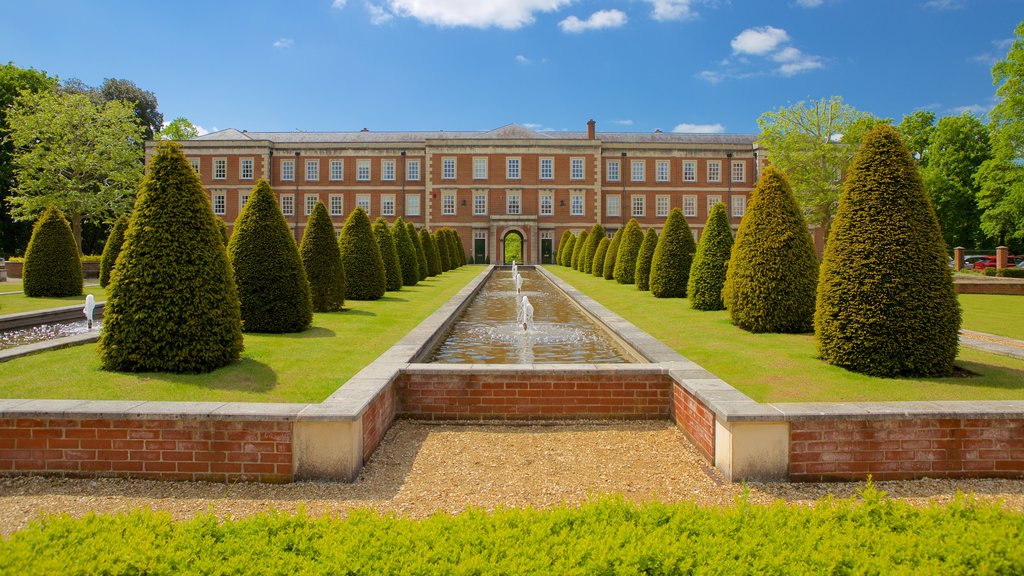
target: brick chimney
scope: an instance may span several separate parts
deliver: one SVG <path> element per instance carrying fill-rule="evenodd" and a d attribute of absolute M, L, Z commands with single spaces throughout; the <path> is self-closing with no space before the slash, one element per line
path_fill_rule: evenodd
<path fill-rule="evenodd" d="M 587 138 L 590 140 L 594 140 L 596 137 L 596 122 L 592 119 L 587 122 Z"/>

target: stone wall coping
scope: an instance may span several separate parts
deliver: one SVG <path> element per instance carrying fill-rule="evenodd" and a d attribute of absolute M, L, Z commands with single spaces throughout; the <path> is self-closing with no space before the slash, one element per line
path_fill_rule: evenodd
<path fill-rule="evenodd" d="M 46 351 L 69 347 L 92 342 L 99 340 L 99 331 L 95 330 L 90 332 L 37 342 L 30 344 L 18 346 L 0 351 L 0 363 L 20 357 Z"/>
<path fill-rule="evenodd" d="M 82 302 L 78 304 L 19 313 L 0 315 L 0 330 L 7 330 L 55 322 L 73 320 L 85 320 L 85 316 L 83 311 L 85 298 L 83 295 Z M 105 306 L 105 301 L 95 303 L 94 316 L 97 320 L 101 318 Z"/>
<path fill-rule="evenodd" d="M 1024 419 L 1024 400 L 1003 400 L 1001 401 L 923 401 L 889 402 L 827 403 L 782 403 L 769 405 L 779 410 L 784 421 L 840 420 L 879 420 L 897 417 L 913 419 Z"/>
<path fill-rule="evenodd" d="M 196 419 L 231 420 L 294 421 L 299 413 L 309 405 L 303 404 L 262 403 L 194 402 L 115 401 L 79 400 L 44 400 L 6 399 L 0 401 L 0 418 L 97 419 L 128 420 L 181 420 Z"/>

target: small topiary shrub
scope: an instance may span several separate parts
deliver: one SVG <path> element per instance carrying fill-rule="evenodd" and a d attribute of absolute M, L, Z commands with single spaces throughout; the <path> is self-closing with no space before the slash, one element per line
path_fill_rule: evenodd
<path fill-rule="evenodd" d="M 361 207 L 357 207 L 347 218 L 339 237 L 339 245 L 342 261 L 346 276 L 346 298 L 352 300 L 376 300 L 383 296 L 387 288 L 385 267 L 377 237 L 366 213 Z"/>
<path fill-rule="evenodd" d="M 733 244 L 733 239 L 724 203 L 717 203 L 713 207 L 703 231 L 692 264 L 688 282 L 687 294 L 691 308 L 704 311 L 723 310 L 725 307 L 722 295 Z"/>
<path fill-rule="evenodd" d="M 826 362 L 857 372 L 883 377 L 939 377 L 951 375 L 957 352 L 961 313 L 947 259 L 946 248 L 937 217 L 915 163 L 900 135 L 892 127 L 882 124 L 868 132 L 850 166 L 825 250 L 817 293 L 817 308 L 814 319 L 819 354 Z"/>
<path fill-rule="evenodd" d="M 453 269 L 461 267 L 465 264 L 465 254 L 462 248 L 461 241 L 457 231 L 451 228 L 447 228 L 445 231 L 449 246 L 449 256 L 451 263 Z"/>
<path fill-rule="evenodd" d="M 997 276 L 997 270 L 994 268 L 986 268 L 982 270 L 982 275 L 990 277 L 994 277 Z"/>
<path fill-rule="evenodd" d="M 571 263 L 571 267 L 576 270 L 582 270 L 582 259 L 585 252 L 585 247 L 589 235 L 588 231 L 583 230 L 574 243 L 572 258 Z"/>
<path fill-rule="evenodd" d="M 317 202 L 307 223 L 300 246 L 300 255 L 309 284 L 313 310 L 317 312 L 333 312 L 342 310 L 346 289 L 346 278 L 341 256 L 339 244 L 336 239 L 333 224 L 326 208 L 322 203 Z"/>
<path fill-rule="evenodd" d="M 568 240 L 573 236 L 571 230 L 565 230 L 561 237 L 555 254 L 554 261 L 557 264 L 562 265 L 564 252 L 567 246 Z"/>
<path fill-rule="evenodd" d="M 576 236 L 570 232 L 570 234 L 563 248 L 560 252 L 560 263 L 562 266 L 569 267 L 571 266 L 572 256 L 576 241 Z"/>
<path fill-rule="evenodd" d="M 243 346 L 239 302 L 233 275 L 210 204 L 199 180 L 177 143 L 159 143 L 141 186 L 107 292 L 104 321 L 98 348 L 103 367 L 108 370 L 147 372 L 199 373 L 208 372 L 237 360 Z"/>
<path fill-rule="evenodd" d="M 581 267 L 581 271 L 588 274 L 592 274 L 594 257 L 601 239 L 606 237 L 606 232 L 603 226 L 599 224 L 595 224 L 591 229 L 588 235 L 583 251 Z"/>
<path fill-rule="evenodd" d="M 312 306 L 309 286 L 296 243 L 269 183 L 261 178 L 253 189 L 235 224 L 228 246 L 228 254 L 235 276 L 240 304 L 243 331 L 259 333 L 283 333 L 300 332 L 308 328 L 312 320 Z"/>
<path fill-rule="evenodd" d="M 669 213 L 655 249 L 652 259 L 649 283 L 652 295 L 658 298 L 685 298 L 692 261 L 696 248 L 690 228 L 681 210 L 674 208 Z"/>
<path fill-rule="evenodd" d="M 658 240 L 658 235 L 654 228 L 649 228 L 644 237 L 637 259 L 634 274 L 635 282 L 638 290 L 645 291 L 650 291 L 650 273 L 651 265 Z"/>
<path fill-rule="evenodd" d="M 413 286 L 417 284 L 419 280 L 418 257 L 404 221 L 400 216 L 396 220 L 391 230 L 398 256 L 402 277 L 403 286 Z"/>
<path fill-rule="evenodd" d="M 604 263 L 611 241 L 605 236 L 599 241 L 591 267 L 591 274 L 596 277 L 603 277 L 603 271 Z"/>
<path fill-rule="evenodd" d="M 384 217 L 378 217 L 373 223 L 373 231 L 382 259 L 384 266 L 387 291 L 396 291 L 401 290 L 403 283 L 401 266 L 397 249 L 387 221 Z"/>
<path fill-rule="evenodd" d="M 728 267 L 723 297 L 733 323 L 746 330 L 757 333 L 802 333 L 812 330 L 818 267 L 816 252 L 802 213 L 784 173 L 769 165 L 749 198 L 748 208 L 737 233 Z"/>
<path fill-rule="evenodd" d="M 620 284 L 634 284 L 637 258 L 644 239 L 644 235 L 637 221 L 631 218 L 625 229 L 621 240 L 614 270 L 615 280 Z"/>
<path fill-rule="evenodd" d="M 442 272 L 446 272 L 452 269 L 452 266 L 449 251 L 450 246 L 445 236 L 443 229 L 439 229 L 433 233 L 434 240 L 436 245 Z"/>
<path fill-rule="evenodd" d="M 428 276 L 433 277 L 441 273 L 440 261 L 436 245 L 432 236 L 429 231 L 424 228 L 419 231 L 420 241 L 424 249 L 427 264 Z"/>
<path fill-rule="evenodd" d="M 602 268 L 603 279 L 610 280 L 614 279 L 614 274 L 615 264 L 617 259 L 618 251 L 622 238 L 624 229 L 620 228 L 616 232 L 608 248 Z"/>
<path fill-rule="evenodd" d="M 124 235 L 128 225 L 128 216 L 124 215 L 117 219 L 104 246 L 100 268 L 99 281 L 100 287 L 105 287 L 109 284 L 110 276 L 123 243 Z"/>
<path fill-rule="evenodd" d="M 406 223 L 407 232 L 413 245 L 417 261 L 417 269 L 420 281 L 425 280 L 429 274 L 425 250 L 422 244 L 419 232 L 416 230 L 415 225 L 411 222 Z"/>
<path fill-rule="evenodd" d="M 36 222 L 26 251 L 22 274 L 24 294 L 29 297 L 54 297 L 77 296 L 82 295 L 83 279 L 82 266 L 77 246 L 70 225 L 58 208 L 50 206 Z"/>

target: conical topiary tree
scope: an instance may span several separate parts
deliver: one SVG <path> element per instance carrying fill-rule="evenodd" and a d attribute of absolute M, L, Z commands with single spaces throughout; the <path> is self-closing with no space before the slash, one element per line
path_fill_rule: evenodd
<path fill-rule="evenodd" d="M 417 260 L 417 268 L 420 282 L 428 277 L 429 273 L 425 250 L 422 244 L 419 233 L 412 222 L 406 222 L 407 232 L 413 244 Z"/>
<path fill-rule="evenodd" d="M 357 207 L 347 218 L 338 240 L 343 266 L 346 276 L 346 300 L 376 300 L 381 298 L 386 290 L 386 277 L 385 266 L 376 235 L 366 213 L 361 207 Z"/>
<path fill-rule="evenodd" d="M 26 252 L 22 275 L 24 294 L 29 297 L 54 297 L 77 296 L 82 294 L 83 280 L 82 266 L 71 226 L 58 208 L 50 206 L 40 217 L 35 224 Z"/>
<path fill-rule="evenodd" d="M 104 369 L 121 371 L 195 373 L 208 372 L 237 360 L 243 347 L 239 302 L 233 276 L 215 218 L 204 190 L 190 163 L 186 159 L 178 143 L 165 142 L 158 145 L 143 179 L 108 289 L 102 330 L 98 348 Z"/>
<path fill-rule="evenodd" d="M 458 234 L 453 228 L 445 228 L 445 236 L 448 243 L 450 264 L 453 269 L 461 267 L 464 263 L 464 256 Z"/>
<path fill-rule="evenodd" d="M 591 267 L 591 274 L 596 277 L 603 277 L 604 262 L 611 242 L 606 236 L 599 241 Z"/>
<path fill-rule="evenodd" d="M 650 271 L 654 253 L 656 249 L 659 236 L 653 228 L 649 228 L 646 233 L 637 257 L 636 266 L 634 273 L 635 282 L 638 290 L 645 291 L 650 291 Z"/>
<path fill-rule="evenodd" d="M 614 275 L 616 282 L 620 284 L 635 284 L 635 277 L 636 263 L 640 249 L 644 239 L 644 235 L 637 221 L 631 218 L 624 230 L 615 264 Z"/>
<path fill-rule="evenodd" d="M 294 238 L 268 182 L 261 178 L 254 187 L 236 222 L 228 244 L 228 254 L 235 276 L 240 304 L 243 331 L 259 333 L 282 333 L 299 332 L 308 328 L 312 320 L 312 306 L 309 285 Z"/>
<path fill-rule="evenodd" d="M 576 236 L 570 232 L 570 234 L 560 252 L 560 264 L 566 267 L 570 267 L 572 262 L 572 257 L 576 242 Z"/>
<path fill-rule="evenodd" d="M 433 233 L 433 238 L 436 245 L 442 272 L 447 272 L 453 268 L 451 262 L 449 251 L 449 244 L 444 233 L 443 229 L 439 229 Z"/>
<path fill-rule="evenodd" d="M 624 228 L 620 228 L 616 232 L 608 247 L 602 268 L 602 275 L 604 279 L 609 280 L 614 279 L 614 274 L 615 264 L 617 260 L 619 246 L 620 246 L 624 231 Z"/>
<path fill-rule="evenodd" d="M 690 307 L 697 310 L 721 310 L 725 308 L 722 293 L 726 278 L 727 267 L 732 251 L 733 239 L 724 203 L 717 203 L 713 207 L 703 230 L 691 267 L 687 291 Z"/>
<path fill-rule="evenodd" d="M 557 264 L 562 265 L 564 252 L 568 244 L 569 239 L 573 236 L 572 232 L 569 230 L 565 230 L 560 238 L 554 258 L 554 262 Z"/>
<path fill-rule="evenodd" d="M 215 221 L 218 227 L 219 232 L 221 236 L 222 242 L 226 248 L 229 241 L 229 236 L 226 223 L 220 216 L 215 216 Z"/>
<path fill-rule="evenodd" d="M 420 241 L 423 247 L 426 257 L 428 276 L 433 277 L 441 273 L 439 258 L 437 251 L 436 246 L 430 233 L 426 228 L 422 228 L 419 232 L 420 237 Z"/>
<path fill-rule="evenodd" d="M 396 220 L 391 230 L 398 255 L 402 276 L 403 285 L 408 286 L 413 286 L 417 284 L 419 280 L 418 257 L 404 221 L 400 216 Z"/>
<path fill-rule="evenodd" d="M 373 228 L 374 236 L 381 254 L 385 272 L 386 285 L 386 291 L 396 291 L 401 290 L 403 283 L 402 273 L 397 248 L 388 223 L 384 217 L 379 217 L 374 221 Z"/>
<path fill-rule="evenodd" d="M 937 218 L 912 157 L 897 132 L 888 125 L 879 125 L 867 134 L 850 167 L 825 250 L 817 293 L 815 325 L 819 353 L 826 362 L 865 374 L 887 377 L 912 376 L 937 377 L 950 375 L 957 352 L 961 313 L 947 261 L 946 248 Z"/>
<path fill-rule="evenodd" d="M 109 284 L 110 276 L 124 240 L 124 234 L 128 225 L 128 216 L 124 215 L 117 220 L 112 228 L 105 244 L 102 254 L 100 266 L 99 283 L 101 287 L 105 287 Z"/>
<path fill-rule="evenodd" d="M 576 270 L 582 270 L 582 260 L 586 243 L 589 235 L 589 231 L 583 230 L 574 243 L 573 252 L 571 262 L 571 267 Z"/>
<path fill-rule="evenodd" d="M 588 235 L 586 244 L 584 245 L 581 267 L 581 271 L 588 274 L 592 273 L 594 257 L 601 239 L 606 237 L 606 233 L 604 227 L 600 224 L 595 224 L 591 229 Z"/>
<path fill-rule="evenodd" d="M 818 267 L 818 262 L 812 239 L 786 176 L 781 170 L 769 165 L 751 195 L 746 213 L 738 230 L 728 265 L 726 282 L 723 293 L 724 302 L 735 325 L 752 332 L 802 333 L 812 330 Z"/>
<path fill-rule="evenodd" d="M 669 214 L 657 243 L 652 259 L 649 283 L 652 295 L 658 298 L 685 298 L 691 264 L 696 248 L 692 233 L 682 212 L 677 208 L 673 208 Z"/>
<path fill-rule="evenodd" d="M 309 284 L 313 310 L 317 312 L 334 312 L 343 309 L 346 288 L 346 278 L 339 245 L 335 235 L 333 224 L 326 208 L 322 203 L 317 202 L 307 223 L 300 246 L 301 259 Z"/>

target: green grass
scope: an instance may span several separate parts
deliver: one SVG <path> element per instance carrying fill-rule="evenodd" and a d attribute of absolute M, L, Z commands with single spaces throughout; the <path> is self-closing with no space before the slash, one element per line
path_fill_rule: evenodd
<path fill-rule="evenodd" d="M 77 296 L 54 298 L 30 298 L 21 293 L 0 295 L 0 315 L 13 314 L 73 305 L 84 305 L 86 294 L 93 294 L 97 302 L 105 301 L 106 297 L 105 289 L 97 285 L 92 286 L 84 286 L 82 296 Z M 15 284 L 10 282 L 0 284 L 0 292 L 5 292 L 21 290 L 20 281 Z"/>
<path fill-rule="evenodd" d="M 970 377 L 888 379 L 871 377 L 829 365 L 818 359 L 813 334 L 751 334 L 732 325 L 726 311 L 704 312 L 691 310 L 686 299 L 656 299 L 647 292 L 641 293 L 633 286 L 621 285 L 558 266 L 547 266 L 548 270 L 759 402 L 965 400 L 1024 399 L 1024 361 L 985 353 L 969 348 L 961 348 L 956 365 L 978 375 Z M 984 308 L 996 308 L 995 304 L 987 303 Z"/>
<path fill-rule="evenodd" d="M 313 403 L 322 401 L 352 376 L 386 350 L 449 299 L 482 270 L 482 266 L 467 266 L 390 293 L 378 301 L 346 301 L 344 312 L 315 314 L 312 328 L 299 334 L 246 334 L 241 361 L 207 374 L 183 375 L 160 373 L 138 374 L 106 372 L 101 370 L 96 343 L 23 357 L 1 364 L 0 397 L 66 399 L 178 401 L 285 402 Z"/>
<path fill-rule="evenodd" d="M 1024 296 L 1008 295 L 960 294 L 959 299 L 963 313 L 962 327 L 966 329 L 1024 340 Z"/>

